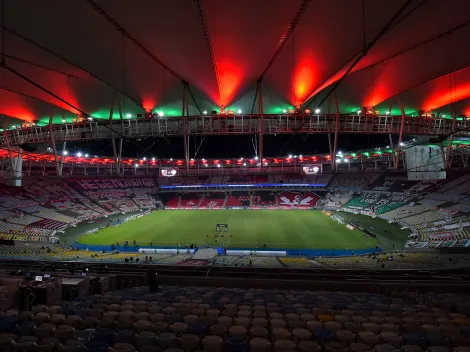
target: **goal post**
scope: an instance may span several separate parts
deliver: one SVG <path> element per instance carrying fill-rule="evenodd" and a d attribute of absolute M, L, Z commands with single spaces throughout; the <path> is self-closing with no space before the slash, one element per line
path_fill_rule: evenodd
<path fill-rule="evenodd" d="M 228 224 L 216 224 L 216 231 L 217 233 L 224 232 L 228 232 Z"/>

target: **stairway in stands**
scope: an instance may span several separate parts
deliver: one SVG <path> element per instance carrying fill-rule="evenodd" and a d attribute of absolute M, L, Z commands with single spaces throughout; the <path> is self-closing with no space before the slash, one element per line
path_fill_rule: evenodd
<path fill-rule="evenodd" d="M 227 192 L 223 203 L 222 208 L 226 208 L 226 205 L 229 197 L 231 193 L 232 192 Z"/>
<path fill-rule="evenodd" d="M 212 248 L 207 248 L 205 249 L 200 249 L 193 255 L 192 259 L 199 260 L 210 260 L 217 256 L 217 250 Z"/>

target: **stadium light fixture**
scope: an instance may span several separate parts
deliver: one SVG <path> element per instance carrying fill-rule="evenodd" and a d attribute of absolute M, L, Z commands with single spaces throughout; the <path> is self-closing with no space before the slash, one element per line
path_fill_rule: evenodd
<path fill-rule="evenodd" d="M 82 153 L 80 152 L 79 152 L 75 155 L 80 158 L 82 157 Z"/>
<path fill-rule="evenodd" d="M 127 118 L 131 118 L 132 116 L 132 114 L 131 113 L 127 113 L 126 116 Z"/>
<path fill-rule="evenodd" d="M 159 113 L 158 111 L 158 116 L 160 117 L 164 117 L 164 115 L 165 117 L 164 112 L 160 111 Z"/>
<path fill-rule="evenodd" d="M 321 110 L 318 108 L 316 109 L 315 110 L 315 114 L 319 114 Z"/>
<path fill-rule="evenodd" d="M 242 112 L 241 108 L 240 110 L 239 108 L 237 111 L 238 114 L 241 114 Z"/>
<path fill-rule="evenodd" d="M 206 115 L 207 113 L 207 111 L 205 109 L 203 112 L 203 115 Z"/>

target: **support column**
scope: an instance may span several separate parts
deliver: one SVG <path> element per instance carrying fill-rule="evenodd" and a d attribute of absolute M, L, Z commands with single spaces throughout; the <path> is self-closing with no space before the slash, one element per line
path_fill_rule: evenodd
<path fill-rule="evenodd" d="M 110 134 L 113 153 L 113 156 L 115 163 L 114 167 L 118 176 L 121 175 L 120 167 L 122 154 L 122 144 L 123 142 L 121 137 L 119 143 L 119 151 L 116 147 L 116 140 L 114 130 L 110 128 Z M 113 92 L 110 109 L 109 120 L 108 122 L 111 127 L 112 123 L 112 120 L 114 112 L 114 106 L 117 101 L 117 107 L 119 114 L 120 120 L 122 122 L 123 118 L 120 102 L 115 92 Z M 112 167 L 111 169 L 111 175 L 112 173 Z"/>
<path fill-rule="evenodd" d="M 184 150 L 185 164 L 186 174 L 189 174 L 189 165 L 190 161 L 189 154 L 189 146 L 188 123 L 187 117 L 188 113 L 188 107 L 187 94 L 188 88 L 187 83 L 183 83 L 183 90 L 182 113 L 183 134 L 184 144 Z"/>
<path fill-rule="evenodd" d="M 397 171 L 399 167 L 400 154 L 400 151 L 403 138 L 405 121 L 405 114 L 404 107 L 401 100 L 399 96 L 397 94 L 397 98 L 401 112 L 402 117 L 399 134 L 399 138 L 397 148 L 396 147 L 397 151 L 395 158 L 395 167 Z"/>
<path fill-rule="evenodd" d="M 66 142 L 64 142 L 62 148 L 62 152 L 61 152 L 58 170 L 58 174 L 61 178 L 63 174 L 63 168 L 65 156 L 64 154 L 66 149 Z"/>
<path fill-rule="evenodd" d="M 338 100 L 337 99 L 336 94 L 334 94 L 334 98 L 336 111 L 336 117 L 335 126 L 334 141 L 333 150 L 332 161 L 332 165 L 333 171 L 336 171 L 337 169 L 336 157 L 337 153 L 337 149 L 339 130 L 339 125 L 340 117 Z"/>
<path fill-rule="evenodd" d="M 50 117 L 48 126 L 50 135 L 51 143 L 54 155 L 55 165 L 56 170 L 56 174 L 58 177 L 62 177 L 62 174 L 63 173 L 59 172 L 59 161 L 57 153 L 56 142 L 55 144 L 55 139 L 53 131 L 53 114 L 51 114 Z"/>
<path fill-rule="evenodd" d="M 9 186 L 13 186 L 17 187 L 21 186 L 22 182 L 22 148 L 16 147 L 14 151 L 9 142 L 9 137 L 7 132 L 8 130 L 8 126 L 10 119 L 9 117 L 6 117 L 4 123 L 4 139 L 8 154 L 9 162 L 11 170 L 11 178 L 5 179 L 5 184 Z"/>
<path fill-rule="evenodd" d="M 449 137 L 449 144 L 447 148 L 447 153 L 445 161 L 445 169 L 446 169 L 450 168 L 451 164 L 452 152 L 452 147 L 454 136 L 454 134 L 456 130 L 456 115 L 452 105 L 451 103 L 450 105 L 452 117 L 452 132 Z"/>
<path fill-rule="evenodd" d="M 389 134 L 389 139 L 390 147 L 392 151 L 392 159 L 393 165 L 396 170 L 397 166 L 395 154 L 395 148 L 392 136 L 392 134 Z"/>
<path fill-rule="evenodd" d="M 260 170 L 263 170 L 263 162 L 264 154 L 263 150 L 264 140 L 263 135 L 264 137 L 264 113 L 262 95 L 262 81 L 258 81 L 257 84 L 258 106 L 259 122 L 259 136 L 258 141 L 259 145 L 258 150 L 260 166 Z"/>

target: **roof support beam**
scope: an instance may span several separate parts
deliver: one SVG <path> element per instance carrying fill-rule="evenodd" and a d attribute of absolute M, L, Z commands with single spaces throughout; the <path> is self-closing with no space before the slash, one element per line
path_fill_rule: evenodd
<path fill-rule="evenodd" d="M 205 12 L 203 6 L 202 0 L 193 0 L 197 8 L 202 31 L 207 49 L 208 49 L 209 55 L 216 80 L 219 97 L 221 104 L 226 103 L 222 94 L 222 90 L 221 90 L 219 74 L 217 66 L 217 62 L 216 60 L 209 29 Z M 225 106 L 222 107 L 225 108 Z"/>
<path fill-rule="evenodd" d="M 320 107 L 338 87 L 342 82 L 349 74 L 353 69 L 367 54 L 372 47 L 387 33 L 390 28 L 392 28 L 396 21 L 399 17 L 413 1 L 411 0 L 406 0 L 400 8 L 391 18 L 378 34 L 371 42 L 367 44 L 363 51 L 357 57 L 342 76 L 335 83 L 318 105 Z M 306 101 L 301 104 L 301 108 L 305 105 Z"/>
<path fill-rule="evenodd" d="M 1 27 L 4 31 L 9 33 L 40 49 L 57 58 L 78 69 L 84 72 L 99 81 L 103 83 L 115 91 L 119 92 L 119 93 L 127 98 L 135 104 L 135 105 L 143 110 L 145 110 L 139 102 L 133 98 L 126 94 L 121 90 L 94 74 L 75 63 L 64 57 L 60 55 L 48 48 L 25 36 L 6 26 L 2 25 Z M 23 60 L 22 62 L 28 63 L 35 66 L 40 67 L 46 70 L 50 70 L 52 69 L 42 66 Z M 62 73 L 72 77 L 76 77 L 69 74 Z M 5 54 L 5 58 L 9 58 L 9 56 Z M 57 71 L 53 72 L 60 73 L 62 72 Z M 19 60 L 21 59 L 13 58 Z"/>
<path fill-rule="evenodd" d="M 286 29 L 277 45 L 275 50 L 268 63 L 258 79 L 258 80 L 262 81 L 265 75 L 270 69 L 280 54 L 294 32 L 296 28 L 300 22 L 302 17 L 306 11 L 308 7 L 312 0 L 302 0 L 300 5 L 296 13 Z"/>
<path fill-rule="evenodd" d="M 149 57 L 159 65 L 169 72 L 181 81 L 184 81 L 178 74 L 167 66 L 159 59 L 147 48 L 139 41 L 133 36 L 113 18 L 101 7 L 92 0 L 82 0 L 87 4 L 96 12 L 115 28 L 119 32 L 127 39 L 133 44 L 141 50 Z"/>

